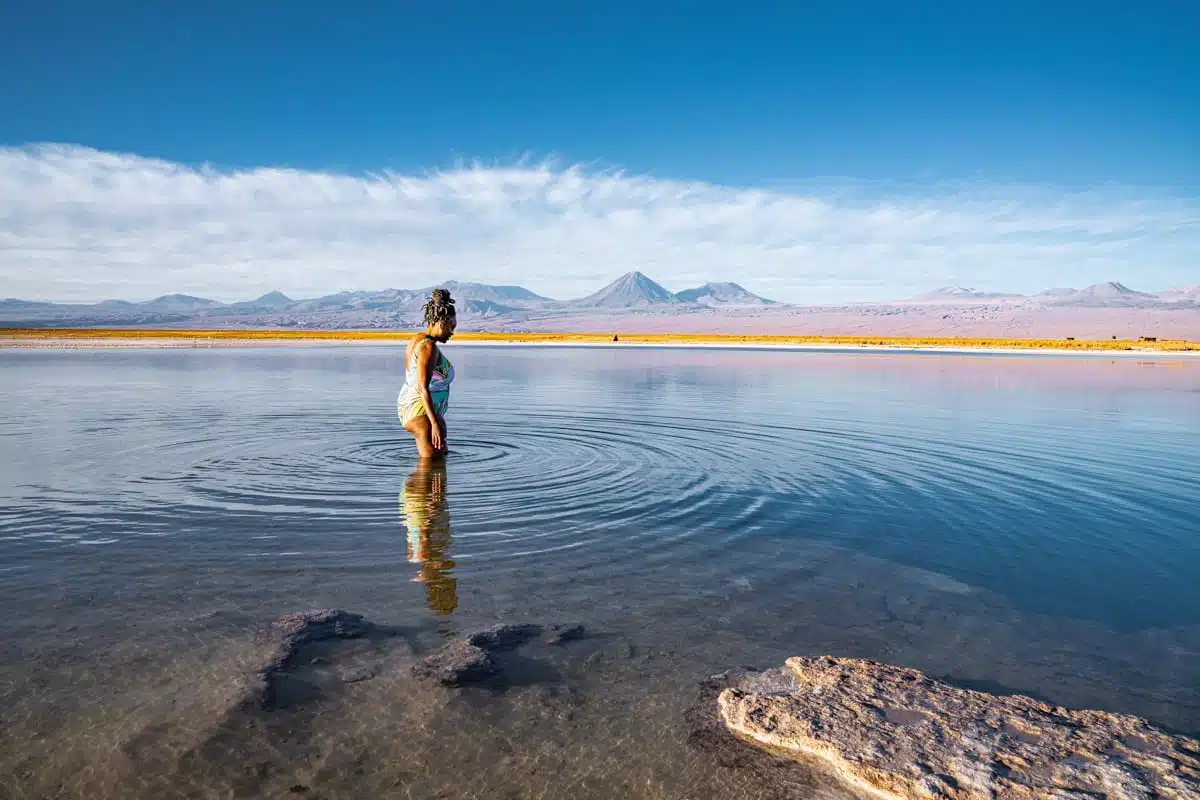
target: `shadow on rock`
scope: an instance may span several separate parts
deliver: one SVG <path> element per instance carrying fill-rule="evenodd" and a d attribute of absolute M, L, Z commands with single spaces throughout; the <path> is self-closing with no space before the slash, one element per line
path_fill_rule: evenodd
<path fill-rule="evenodd" d="M 267 654 L 261 669 L 247 677 L 245 702 L 267 710 L 310 702 L 320 697 L 320 684 L 332 682 L 304 674 L 314 672 L 327 673 L 328 669 L 316 669 L 360 653 L 367 648 L 358 648 L 347 654 L 344 643 L 353 640 L 374 643 L 400 635 L 399 629 L 374 625 L 359 615 L 336 609 L 322 609 L 292 613 L 279 618 L 271 624 Z M 372 668 L 355 665 L 342 671 L 363 680 Z"/>
<path fill-rule="evenodd" d="M 964 678 L 948 675 L 942 675 L 936 679 L 946 684 L 957 688 L 999 696 L 1023 696 L 1032 698 L 1049 704 L 1049 699 L 1035 692 L 1016 688 L 993 680 L 984 679 Z"/>
<path fill-rule="evenodd" d="M 477 685 L 495 689 L 561 680 L 562 675 L 553 667 L 544 661 L 513 652 L 535 641 L 542 646 L 554 646 L 582 638 L 586 632 L 581 624 L 544 625 L 523 623 L 494 626 L 449 643 L 428 655 L 412 668 L 412 675 L 417 679 L 450 687 Z"/>

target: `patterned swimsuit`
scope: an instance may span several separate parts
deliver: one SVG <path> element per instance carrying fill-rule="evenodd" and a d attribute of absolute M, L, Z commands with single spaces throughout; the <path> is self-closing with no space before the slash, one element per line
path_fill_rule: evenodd
<path fill-rule="evenodd" d="M 400 391 L 397 400 L 398 415 L 401 422 L 405 425 L 426 413 L 419 390 L 420 378 L 418 371 L 417 359 L 413 357 L 406 371 L 405 382 Z M 435 364 L 429 383 L 429 389 L 433 405 L 433 410 L 438 417 L 444 417 L 448 406 L 450 386 L 454 378 L 454 371 L 452 365 L 439 348 L 437 348 L 438 360 Z"/>

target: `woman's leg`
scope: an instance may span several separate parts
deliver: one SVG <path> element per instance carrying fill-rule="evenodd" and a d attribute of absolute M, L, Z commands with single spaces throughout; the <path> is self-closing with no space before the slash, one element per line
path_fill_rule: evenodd
<path fill-rule="evenodd" d="M 423 459 L 438 457 L 445 455 L 446 427 L 443 417 L 438 419 L 443 446 L 440 450 L 434 447 L 431 432 L 431 425 L 427 417 L 421 414 L 404 426 L 414 437 L 419 457 Z"/>

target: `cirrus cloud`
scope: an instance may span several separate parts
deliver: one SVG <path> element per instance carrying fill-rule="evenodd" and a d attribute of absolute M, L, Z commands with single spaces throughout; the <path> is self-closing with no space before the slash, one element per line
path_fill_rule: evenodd
<path fill-rule="evenodd" d="M 1120 187 L 1089 189 L 968 184 L 917 186 L 833 182 L 785 191 L 668 180 L 545 162 L 498 166 L 471 164 L 415 176 L 386 172 L 353 175 L 277 168 L 222 170 L 66 145 L 0 148 L 0 295 L 56 300 L 141 299 L 175 290 L 227 300 L 244 299 L 277 287 L 298 298 L 345 290 L 424 286 L 445 279 L 519 284 L 552 297 L 582 296 L 626 270 L 641 269 L 674 291 L 711 280 L 735 280 L 762 294 L 792 302 L 832 302 L 893 298 L 951 283 L 1016 292 L 1118 279 L 1151 290 L 1196 281 L 1200 271 L 1200 203 L 1194 198 Z"/>

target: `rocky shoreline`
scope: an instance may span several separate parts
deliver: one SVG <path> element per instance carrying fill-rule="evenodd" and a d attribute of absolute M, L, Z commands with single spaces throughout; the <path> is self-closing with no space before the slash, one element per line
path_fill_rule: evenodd
<path fill-rule="evenodd" d="M 1068 709 L 995 686 L 947 678 L 867 660 L 795 657 L 774 669 L 736 668 L 701 681 L 698 699 L 691 688 L 711 667 L 668 650 L 644 647 L 617 630 L 586 630 L 582 624 L 495 623 L 486 617 L 466 626 L 387 625 L 331 607 L 291 613 L 267 623 L 248 616 L 216 616 L 190 629 L 211 641 L 201 656 L 168 662 L 157 679 L 156 707 L 80 719 L 82 731 L 106 730 L 112 745 L 58 734 L 53 749 L 34 747 L 11 763 L 28 796 L 82 797 L 255 796 L 362 797 L 543 796 L 834 800 L 877 798 L 1124 800 L 1200 800 L 1200 742 L 1130 715 Z"/>
<path fill-rule="evenodd" d="M 956 800 L 1062 798 L 1121 800 L 1200 798 L 1200 741 L 1165 731 L 1138 717 L 1093 710 L 1072 710 L 1022 695 L 1000 695 L 954 686 L 914 670 L 865 659 L 791 657 L 783 667 L 765 670 L 734 669 L 703 682 L 698 701 L 686 714 L 690 744 L 730 770 L 748 771 L 770 796 L 843 800 L 867 796 L 896 800 L 935 799 Z M 362 616 L 335 608 L 288 614 L 272 623 L 262 663 L 248 678 L 239 706 L 268 712 L 282 706 L 280 684 L 315 663 L 337 659 L 334 650 L 314 650 L 344 640 L 390 638 L 404 632 L 369 623 Z M 505 655 L 532 645 L 552 647 L 585 637 L 583 624 L 499 624 L 452 640 L 403 666 L 410 679 L 433 687 L 504 686 Z M 381 667 L 350 662 L 338 674 L 346 684 L 373 679 Z"/>

